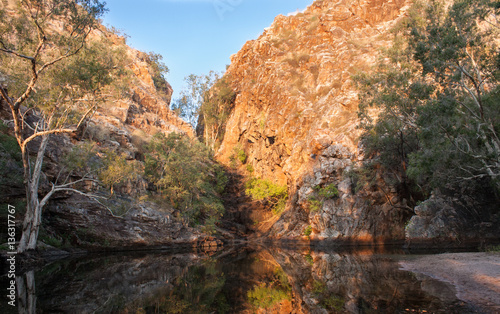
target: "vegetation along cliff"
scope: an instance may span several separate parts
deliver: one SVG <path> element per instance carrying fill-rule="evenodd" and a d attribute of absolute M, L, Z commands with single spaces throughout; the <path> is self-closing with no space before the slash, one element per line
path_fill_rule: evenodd
<path fill-rule="evenodd" d="M 225 135 L 217 155 L 218 160 L 244 174 L 246 181 L 245 193 L 253 199 L 253 209 L 261 208 L 261 214 L 246 215 L 240 222 L 273 239 L 291 238 L 323 240 L 336 239 L 362 241 L 435 240 L 450 241 L 498 237 L 499 190 L 498 93 L 498 6 L 490 1 L 407 1 L 401 0 L 325 1 L 317 0 L 302 13 L 277 17 L 258 39 L 247 42 L 237 54 L 233 55 L 225 76 L 237 94 L 232 111 L 225 122 Z M 252 211 L 252 206 L 239 209 Z"/>
<path fill-rule="evenodd" d="M 7 218 L 7 204 L 15 207 L 18 230 L 19 252 L 36 248 L 39 242 L 58 247 L 117 247 L 192 242 L 213 232 L 213 221 L 223 210 L 218 196 L 225 183 L 222 170 L 194 138 L 194 129 L 169 109 L 173 89 L 163 76 L 169 71 L 159 54 L 139 52 L 127 46 L 124 38 L 99 24 L 97 19 L 106 9 L 98 1 L 1 1 L 0 43 L 1 131 L 1 186 L 2 218 Z M 2 227 L 2 244 L 6 240 L 6 222 Z M 183 171 L 184 178 L 172 173 L 172 169 Z"/>
<path fill-rule="evenodd" d="M 462 243 L 500 239 L 500 102 L 499 87 L 500 71 L 498 1 L 489 0 L 370 0 L 314 1 L 305 11 L 277 17 L 258 39 L 247 42 L 232 58 L 226 72 L 186 78 L 190 88 L 170 105 L 173 90 L 164 76 L 169 70 L 159 54 L 141 52 L 127 46 L 124 37 L 98 23 L 106 7 L 97 0 L 43 1 L 4 0 L 0 2 L 0 193 L 2 218 L 8 217 L 7 205 L 16 206 L 18 252 L 35 249 L 38 243 L 58 247 L 130 247 L 199 242 L 208 249 L 220 246 L 220 238 L 233 239 L 238 236 L 275 240 L 334 240 L 372 243 L 429 241 Z M 7 242 L 3 228 L 0 243 Z"/>

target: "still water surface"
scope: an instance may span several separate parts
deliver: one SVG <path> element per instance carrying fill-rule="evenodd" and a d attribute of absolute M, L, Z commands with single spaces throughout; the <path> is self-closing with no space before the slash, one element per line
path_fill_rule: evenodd
<path fill-rule="evenodd" d="M 293 313 L 476 313 L 470 305 L 457 300 L 452 286 L 399 269 L 398 260 L 412 258 L 399 252 L 382 253 L 368 249 L 355 250 L 337 249 L 323 250 L 239 247 L 213 253 L 163 253 L 119 254 L 81 257 L 56 262 L 37 270 L 30 271 L 18 277 L 20 284 L 18 312 L 25 313 Z M 7 284 L 2 276 L 2 288 Z"/>

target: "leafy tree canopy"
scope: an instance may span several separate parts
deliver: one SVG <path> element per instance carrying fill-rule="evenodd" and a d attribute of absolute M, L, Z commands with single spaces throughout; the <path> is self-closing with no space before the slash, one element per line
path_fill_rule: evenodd
<path fill-rule="evenodd" d="M 367 150 L 386 170 L 390 181 L 404 190 L 407 197 L 415 202 L 420 192 L 429 193 L 433 188 L 454 189 L 468 181 L 471 186 L 479 181 L 500 189 L 500 95 L 499 82 L 500 74 L 498 40 L 500 28 L 498 21 L 499 7 L 497 1 L 485 0 L 457 0 L 450 4 L 437 0 L 424 1 L 416 1 L 410 9 L 407 18 L 394 28 L 394 45 L 382 52 L 382 57 L 372 74 L 360 74 L 355 78 L 360 90 L 360 126 L 365 130 L 363 141 Z M 380 112 L 376 120 L 371 119 L 374 108 Z"/>

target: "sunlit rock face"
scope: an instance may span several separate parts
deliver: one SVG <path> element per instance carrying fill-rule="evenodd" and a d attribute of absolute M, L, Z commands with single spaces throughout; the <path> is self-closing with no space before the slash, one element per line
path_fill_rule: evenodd
<path fill-rule="evenodd" d="M 100 26 L 88 36 L 88 43 L 102 43 L 108 52 L 117 50 L 126 61 L 123 70 L 127 75 L 123 82 L 113 82 L 113 87 L 106 89 L 96 103 L 96 111 L 89 114 L 84 128 L 77 134 L 52 136 L 45 154 L 43 175 L 40 185 L 41 195 L 45 195 L 52 187 L 50 182 L 55 182 L 59 177 L 65 153 L 73 147 L 90 141 L 94 142 L 98 150 L 108 149 L 129 160 L 144 160 L 144 146 L 152 136 L 158 133 L 168 134 L 174 132 L 194 137 L 194 129 L 170 110 L 170 103 L 173 91 L 168 82 L 163 82 L 162 88 L 155 86 L 154 73 L 149 55 L 126 45 L 125 39 L 115 34 L 104 27 Z M 61 193 L 52 199 L 44 211 L 44 228 L 54 234 L 67 235 L 74 246 L 102 246 L 103 243 L 120 246 L 151 245 L 170 243 L 176 239 L 182 242 L 191 242 L 196 240 L 200 233 L 195 230 L 187 229 L 172 216 L 173 208 L 161 208 L 152 204 L 143 206 L 135 203 L 133 199 L 145 194 L 148 187 L 146 179 L 142 178 L 134 182 L 128 182 L 116 190 L 117 194 L 128 197 L 121 205 L 128 211 L 124 217 L 115 217 L 106 209 L 95 201 L 82 198 L 75 194 Z M 25 197 L 25 189 L 22 180 L 22 168 L 6 152 L 0 152 L 0 159 L 8 165 L 2 169 L 2 176 L 8 180 L 1 180 L 0 185 L 8 184 L 9 187 L 0 193 L 0 198 L 14 202 Z M 0 118 L 4 121 L 12 121 L 10 109 L 4 101 L 0 99 Z M 19 2 L 9 0 L 5 9 L 8 14 L 15 14 L 13 8 Z M 28 110 L 25 117 L 34 124 L 40 118 Z M 63 29 L 65 23 L 50 25 L 56 32 Z M 80 187 L 85 191 L 93 191 L 96 187 L 90 184 Z M 0 82 L 8 89 L 8 82 L 0 72 Z M 37 150 L 37 141 L 29 148 L 34 154 Z M 85 237 L 78 236 L 78 230 L 85 230 Z M 75 174 L 75 180 L 79 179 L 79 174 Z"/>
<path fill-rule="evenodd" d="M 129 60 L 130 60 L 129 69 L 132 73 L 131 81 L 128 89 L 122 92 L 124 97 L 120 98 L 115 97 L 111 100 L 100 106 L 98 111 L 94 118 L 95 124 L 100 124 L 112 133 L 122 133 L 126 138 L 130 138 L 136 132 L 142 132 L 148 135 L 153 135 L 159 132 L 167 134 L 173 132 L 184 134 L 194 138 L 194 130 L 189 124 L 178 117 L 170 108 L 170 103 L 173 92 L 172 88 L 168 82 L 165 82 L 165 87 L 161 90 L 155 86 L 153 78 L 153 71 L 148 61 L 148 54 L 134 49 L 126 45 L 123 38 L 110 33 L 106 33 L 99 33 L 101 37 L 106 36 L 114 42 L 110 49 L 121 47 Z M 121 145 L 126 147 L 130 141 L 126 141 Z"/>
<path fill-rule="evenodd" d="M 403 201 L 395 198 L 395 191 L 363 188 L 354 193 L 355 182 L 346 174 L 361 164 L 364 158 L 359 142 L 360 131 L 357 127 L 358 94 L 353 85 L 352 75 L 370 69 L 379 56 L 379 48 L 388 46 L 392 38 L 388 31 L 405 13 L 410 1 L 399 0 L 345 1 L 316 1 L 303 12 L 289 16 L 277 16 L 273 24 L 257 39 L 247 42 L 239 52 L 231 58 L 232 63 L 225 74 L 231 77 L 233 87 L 238 93 L 234 109 L 227 123 L 225 138 L 218 153 L 219 160 L 229 165 L 235 147 L 243 149 L 247 156 L 246 163 L 252 165 L 253 176 L 271 179 L 280 184 L 288 184 L 290 197 L 286 212 L 272 228 L 269 235 L 277 237 L 301 237 L 306 227 L 312 225 L 312 239 L 353 238 L 369 241 L 404 238 L 404 223 L 408 214 L 389 205 Z M 319 210 L 312 212 L 307 208 L 308 199 L 315 193 L 314 187 L 321 187 L 333 183 L 339 190 L 339 196 L 325 201 Z M 378 184 L 382 184 L 381 178 L 376 178 Z M 374 117 L 378 112 L 370 112 Z"/>

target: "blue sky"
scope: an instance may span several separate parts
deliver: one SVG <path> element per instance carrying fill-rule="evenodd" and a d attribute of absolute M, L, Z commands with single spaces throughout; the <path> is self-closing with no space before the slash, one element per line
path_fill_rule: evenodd
<path fill-rule="evenodd" d="M 109 12 L 104 16 L 103 21 L 105 25 L 114 27 L 122 31 L 129 36 L 127 43 L 136 49 L 147 52 L 153 51 L 162 55 L 164 63 L 171 69 L 167 79 L 174 89 L 174 100 L 185 86 L 184 78 L 190 74 L 205 74 L 212 70 L 220 72 L 225 70 L 226 65 L 230 64 L 230 56 L 238 52 L 246 41 L 257 38 L 272 22 L 279 13 L 285 15 L 292 12 L 305 9 L 314 0 L 140 0 L 105 0 Z"/>

